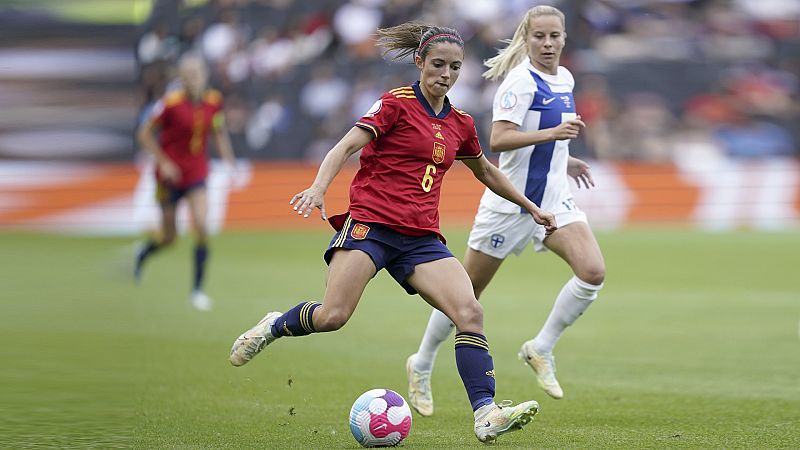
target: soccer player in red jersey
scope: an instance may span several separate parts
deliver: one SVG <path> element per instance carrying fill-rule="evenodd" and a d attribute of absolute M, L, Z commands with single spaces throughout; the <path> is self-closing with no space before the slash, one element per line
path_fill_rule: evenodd
<path fill-rule="evenodd" d="M 279 338 L 339 330 L 351 317 L 369 280 L 383 267 L 411 294 L 417 293 L 431 305 L 445 313 L 456 325 L 458 331 L 455 343 L 456 362 L 474 413 L 474 430 L 479 440 L 491 443 L 500 434 L 518 429 L 530 421 L 538 410 L 538 402 L 530 401 L 514 406 L 494 403 L 495 375 L 487 341 L 483 333 L 483 309 L 476 299 L 466 271 L 445 245 L 439 227 L 438 207 L 443 176 L 456 159 L 462 160 L 480 181 L 501 196 L 520 205 L 551 233 L 557 228 L 552 214 L 543 211 L 515 189 L 504 175 L 483 156 L 471 115 L 451 105 L 446 95 L 458 78 L 464 57 L 464 41 L 453 28 L 408 23 L 391 28 L 378 30 L 379 44 L 388 51 L 396 51 L 395 59 L 413 54 L 421 81 L 386 92 L 326 156 L 312 185 L 292 198 L 291 203 L 298 214 L 307 217 L 317 207 L 325 220 L 324 193 L 347 159 L 362 147 L 361 166 L 351 185 L 349 213 L 329 218 L 336 231 L 324 256 L 329 268 L 323 303 L 303 302 L 286 313 L 272 312 L 234 341 L 230 356 L 232 365 L 240 366 L 248 362 L 267 345 Z"/>
<path fill-rule="evenodd" d="M 201 57 L 189 54 L 182 57 L 179 63 L 179 72 L 182 88 L 168 93 L 156 105 L 149 119 L 138 131 L 139 142 L 154 158 L 157 164 L 156 173 L 157 186 L 156 197 L 162 213 L 160 236 L 149 240 L 139 251 L 136 258 L 135 277 L 140 280 L 143 265 L 147 258 L 157 251 L 173 243 L 176 237 L 176 208 L 180 198 L 185 198 L 188 203 L 195 233 L 193 288 L 190 299 L 193 306 L 199 310 L 209 310 L 212 305 L 211 299 L 204 293 L 202 287 L 208 255 L 206 178 L 208 173 L 207 135 L 213 133 L 218 151 L 230 168 L 235 168 L 235 158 L 224 122 L 221 93 L 207 87 L 208 74 L 206 66 Z M 160 132 L 158 140 L 154 134 Z"/>

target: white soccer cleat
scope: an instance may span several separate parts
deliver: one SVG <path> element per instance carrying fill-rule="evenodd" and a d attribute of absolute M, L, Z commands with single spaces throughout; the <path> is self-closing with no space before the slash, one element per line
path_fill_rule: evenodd
<path fill-rule="evenodd" d="M 563 398 L 563 391 L 555 376 L 556 368 L 553 353 L 545 354 L 541 354 L 536 351 L 533 345 L 533 341 L 531 340 L 523 344 L 518 355 L 520 359 L 522 359 L 532 368 L 536 375 L 538 385 L 550 396 L 555 399 L 559 399 Z"/>
<path fill-rule="evenodd" d="M 201 290 L 196 290 L 191 293 L 190 301 L 192 306 L 199 311 L 209 311 L 213 308 L 213 303 L 212 299 Z"/>
<path fill-rule="evenodd" d="M 483 406 L 475 411 L 475 420 L 474 431 L 479 441 L 489 444 L 494 442 L 498 436 L 511 431 L 521 430 L 524 426 L 532 421 L 539 408 L 538 402 L 532 400 L 520 404 L 516 406 L 511 406 L 511 401 L 505 401 L 498 405 L 494 403 Z"/>
<path fill-rule="evenodd" d="M 430 380 L 431 372 L 422 372 L 415 370 L 414 365 L 415 354 L 410 355 L 407 361 L 406 366 L 409 386 L 408 390 L 409 399 L 409 403 L 421 416 L 431 416 L 434 410 Z"/>
<path fill-rule="evenodd" d="M 259 321 L 256 325 L 239 336 L 233 344 L 230 354 L 230 361 L 233 366 L 241 366 L 247 363 L 265 347 L 278 338 L 271 334 L 271 328 L 275 321 L 283 315 L 281 312 L 270 312 Z"/>

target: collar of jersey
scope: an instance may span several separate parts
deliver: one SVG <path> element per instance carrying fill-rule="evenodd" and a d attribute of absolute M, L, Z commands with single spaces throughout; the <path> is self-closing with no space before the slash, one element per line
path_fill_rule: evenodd
<path fill-rule="evenodd" d="M 543 72 L 538 69 L 532 64 L 528 58 L 526 58 L 525 61 L 527 69 L 538 76 L 542 79 L 550 83 L 555 84 L 559 84 L 561 80 L 559 74 L 560 71 L 557 70 L 557 74 L 553 75 Z"/>
<path fill-rule="evenodd" d="M 429 116 L 434 118 L 443 119 L 447 116 L 451 109 L 449 98 L 445 96 L 443 108 L 437 116 L 427 100 L 422 93 L 420 87 L 420 82 L 416 81 L 412 86 L 417 100 L 424 108 L 429 115 Z"/>

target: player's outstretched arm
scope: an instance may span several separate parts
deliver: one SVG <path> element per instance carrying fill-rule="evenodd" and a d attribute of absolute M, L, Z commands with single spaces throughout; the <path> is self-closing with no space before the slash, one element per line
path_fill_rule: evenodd
<path fill-rule="evenodd" d="M 327 220 L 324 204 L 324 195 L 330 184 L 341 169 L 348 158 L 367 144 L 372 139 L 373 135 L 359 127 L 353 127 L 327 154 L 321 164 L 316 177 L 312 185 L 294 196 L 289 203 L 298 214 L 307 218 L 314 208 L 319 208 L 322 220 Z"/>
<path fill-rule="evenodd" d="M 144 149 L 153 156 L 163 177 L 168 181 L 174 183 L 179 181 L 181 176 L 180 170 L 176 164 L 164 153 L 155 136 L 155 127 L 153 121 L 146 121 L 137 132 L 137 140 Z"/>
<path fill-rule="evenodd" d="M 579 115 L 574 119 L 565 121 L 555 127 L 541 130 L 520 131 L 518 124 L 508 121 L 502 120 L 493 122 L 490 139 L 490 147 L 493 152 L 501 152 L 513 150 L 532 145 L 536 145 L 557 140 L 576 139 L 581 131 L 586 126 Z"/>
<path fill-rule="evenodd" d="M 235 155 L 226 125 L 220 119 L 219 123 L 215 123 L 214 130 L 214 135 L 217 151 L 220 156 L 231 169 L 235 169 L 236 164 Z M 222 114 L 221 112 L 217 114 Z"/>
<path fill-rule="evenodd" d="M 470 168 L 477 179 L 498 195 L 526 209 L 538 224 L 544 225 L 547 236 L 557 229 L 557 225 L 553 214 L 545 211 L 540 208 L 517 190 L 503 173 L 489 161 L 484 155 L 477 159 L 464 159 L 463 162 Z"/>
<path fill-rule="evenodd" d="M 241 176 L 237 167 L 235 155 L 228 131 L 222 116 L 223 113 L 220 110 L 214 118 L 213 135 L 216 145 L 217 152 L 224 162 L 227 170 L 228 181 L 234 189 L 239 189 L 244 187 L 244 181 Z"/>

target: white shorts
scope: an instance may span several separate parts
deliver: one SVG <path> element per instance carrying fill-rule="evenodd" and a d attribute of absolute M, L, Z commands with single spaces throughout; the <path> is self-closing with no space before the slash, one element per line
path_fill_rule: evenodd
<path fill-rule="evenodd" d="M 533 241 L 535 252 L 541 252 L 548 251 L 544 245 L 545 231 L 544 227 L 535 223 L 530 214 L 524 213 L 502 213 L 480 206 L 475 218 L 468 240 L 468 247 L 499 259 L 505 259 L 511 252 L 519 256 L 524 250 L 530 241 Z M 580 210 L 574 202 L 573 198 L 569 197 L 557 205 L 556 209 L 550 212 L 554 214 L 557 226 L 562 227 L 575 222 L 581 222 L 588 223 L 586 214 Z"/>

